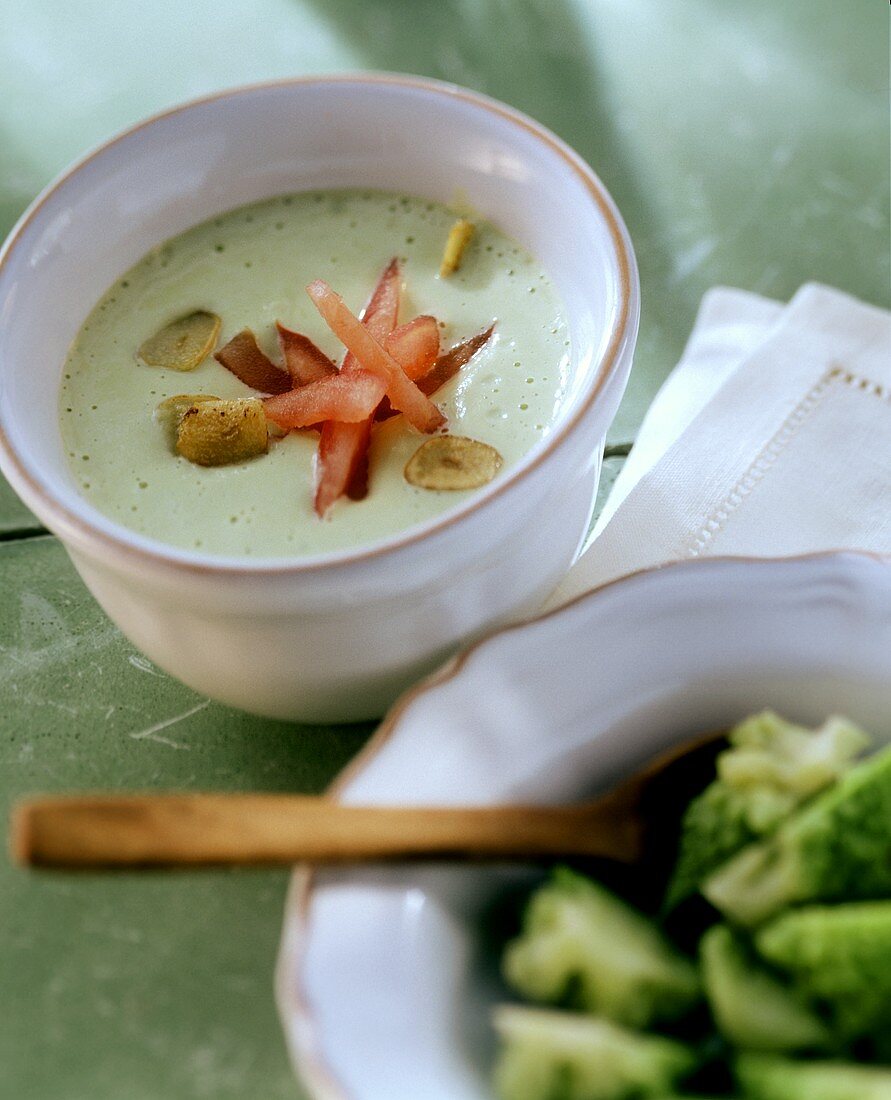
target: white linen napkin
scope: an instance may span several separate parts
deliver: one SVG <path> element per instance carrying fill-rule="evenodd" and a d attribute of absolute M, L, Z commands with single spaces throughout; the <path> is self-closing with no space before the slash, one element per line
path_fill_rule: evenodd
<path fill-rule="evenodd" d="M 782 556 L 849 547 L 891 554 L 891 314 L 821 285 L 807 285 L 785 306 L 742 291 L 717 287 L 706 295 L 681 361 L 658 393 L 585 550 L 546 605 L 554 608 L 588 589 L 648 566 L 709 555 Z"/>

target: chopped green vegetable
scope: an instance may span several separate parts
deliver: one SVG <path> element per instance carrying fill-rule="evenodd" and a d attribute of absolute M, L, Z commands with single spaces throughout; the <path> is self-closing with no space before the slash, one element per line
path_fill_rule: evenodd
<path fill-rule="evenodd" d="M 703 893 L 730 921 L 749 926 L 759 924 L 790 904 L 812 900 L 825 901 L 864 899 L 891 896 L 891 747 L 853 768 L 835 784 L 787 819 L 770 839 L 746 847 L 704 882 Z"/>
<path fill-rule="evenodd" d="M 741 938 L 725 925 L 715 925 L 705 934 L 699 946 L 705 992 L 718 1028 L 727 1041 L 743 1049 L 776 1052 L 826 1048 L 830 1041 L 827 1029 L 815 1014 L 801 1003 L 790 990 L 754 959 Z"/>
<path fill-rule="evenodd" d="M 703 912 L 679 911 L 671 921 L 693 920 L 684 937 L 699 933 L 699 971 L 713 1026 L 702 1010 L 698 974 L 655 923 L 594 882 L 564 867 L 531 896 L 521 935 L 508 945 L 503 962 L 506 979 L 525 997 L 591 1014 L 507 1005 L 495 1013 L 501 1041 L 495 1081 L 502 1100 L 683 1100 L 682 1092 L 730 1090 L 732 1071 L 740 1100 L 891 1100 L 891 1041 L 891 745 L 865 761 L 852 760 L 868 742 L 865 734 L 840 717 L 811 732 L 764 712 L 739 725 L 730 735 L 731 747 L 717 757 L 717 779 L 687 808 L 680 859 L 668 898 L 669 906 L 698 888 L 727 918 L 701 932 Z"/>
<path fill-rule="evenodd" d="M 633 1033 L 605 1020 L 560 1011 L 505 1005 L 495 1010 L 494 1023 L 502 1044 L 495 1072 L 495 1088 L 502 1100 L 632 1100 L 670 1093 L 677 1082 L 696 1068 L 696 1057 L 690 1049 L 668 1038 Z"/>
<path fill-rule="evenodd" d="M 842 1040 L 873 1038 L 885 1057 L 891 1058 L 891 901 L 852 903 L 828 907 L 818 906 L 793 910 L 778 917 L 758 933 L 755 946 L 766 959 L 789 974 L 800 993 L 824 1008 Z"/>
<path fill-rule="evenodd" d="M 772 1055 L 743 1054 L 736 1060 L 736 1076 L 745 1096 L 751 1100 L 891 1100 L 891 1068 L 856 1065 L 842 1062 L 798 1062 Z"/>
<path fill-rule="evenodd" d="M 666 908 L 671 909 L 696 891 L 709 874 L 746 845 L 772 832 L 778 824 L 803 802 L 833 782 L 850 767 L 851 762 L 869 743 L 869 737 L 845 718 L 832 717 L 822 727 L 813 730 L 788 722 L 769 710 L 738 723 L 727 736 L 731 746 L 716 758 L 717 777 L 688 807 L 684 815 L 678 861 L 666 895 Z"/>
<path fill-rule="evenodd" d="M 535 892 L 527 908 L 522 935 L 508 946 L 503 962 L 506 981 L 525 997 L 539 1002 L 572 1005 L 632 1027 L 644 1027 L 654 1021 L 679 1018 L 701 998 L 696 968 L 675 950 L 653 923 L 596 883 L 566 868 L 557 868 L 549 882 Z"/>

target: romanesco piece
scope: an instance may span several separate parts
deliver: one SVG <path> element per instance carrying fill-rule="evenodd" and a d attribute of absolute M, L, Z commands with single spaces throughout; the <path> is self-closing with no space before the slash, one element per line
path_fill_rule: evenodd
<path fill-rule="evenodd" d="M 688 1047 L 667 1038 L 628 1031 L 602 1019 L 554 1010 L 505 1005 L 495 1009 L 494 1025 L 502 1043 L 494 1074 L 496 1093 L 504 1100 L 632 1100 L 670 1093 L 679 1080 L 696 1069 L 696 1058 Z"/>
<path fill-rule="evenodd" d="M 891 897 L 891 746 L 853 768 L 834 785 L 789 817 L 769 839 L 747 846 L 708 878 L 701 889 L 704 895 L 732 922 L 748 926 L 759 924 L 792 903 Z"/>
<path fill-rule="evenodd" d="M 688 807 L 684 815 L 678 860 L 666 897 L 666 908 L 672 908 L 696 891 L 710 873 L 746 845 L 766 835 L 804 801 L 834 782 L 869 744 L 869 737 L 846 719 L 832 716 L 820 728 L 812 730 L 786 721 L 769 710 L 749 718 L 735 726 L 728 735 L 730 746 L 716 758 L 717 777 Z"/>
<path fill-rule="evenodd" d="M 568 869 L 558 868 L 549 882 L 535 892 L 527 908 L 522 935 L 508 945 L 503 962 L 506 981 L 522 995 L 538 1002 L 571 1005 L 631 1027 L 644 1027 L 655 1021 L 679 1018 L 701 998 L 696 967 L 674 949 L 651 921 L 596 883 Z"/>
<path fill-rule="evenodd" d="M 755 944 L 764 958 L 791 976 L 796 989 L 826 1012 L 841 1040 L 872 1039 L 882 1056 L 891 1058 L 891 900 L 801 908 L 782 914 L 758 932 Z"/>
<path fill-rule="evenodd" d="M 891 1068 L 859 1065 L 831 1061 L 819 1062 L 795 1061 L 774 1055 L 744 1054 L 736 1059 L 736 1078 L 747 1100 L 891 1100 Z"/>
<path fill-rule="evenodd" d="M 778 1052 L 826 1048 L 830 1041 L 826 1026 L 787 987 L 754 958 L 741 937 L 725 925 L 714 925 L 705 935 L 699 945 L 704 988 L 717 1027 L 727 1041 L 743 1049 Z"/>

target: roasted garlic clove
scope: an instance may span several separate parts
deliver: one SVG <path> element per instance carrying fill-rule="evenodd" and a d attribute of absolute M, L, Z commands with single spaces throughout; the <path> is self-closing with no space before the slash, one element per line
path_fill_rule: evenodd
<path fill-rule="evenodd" d="M 220 400 L 216 395 L 204 394 L 179 394 L 167 398 L 156 407 L 154 417 L 157 423 L 161 425 L 171 450 L 176 451 L 176 440 L 179 424 L 184 414 L 192 406 L 203 402 Z"/>
<path fill-rule="evenodd" d="M 190 461 L 203 466 L 215 466 L 238 463 L 265 453 L 268 449 L 268 437 L 266 417 L 262 402 L 255 398 L 204 401 L 191 405 L 182 416 L 177 427 L 176 451 Z"/>
<path fill-rule="evenodd" d="M 412 485 L 429 490 L 463 490 L 479 488 L 492 480 L 501 468 L 504 460 L 496 449 L 484 443 L 465 437 L 447 435 L 433 438 L 421 445 L 407 463 L 404 472 L 405 479 Z"/>
<path fill-rule="evenodd" d="M 182 371 L 192 371 L 213 351 L 220 331 L 221 321 L 217 315 L 204 311 L 196 311 L 169 324 L 142 343 L 137 352 L 137 360 L 150 367 Z"/>
<path fill-rule="evenodd" d="M 475 225 L 464 218 L 456 221 L 449 232 L 440 268 L 440 276 L 446 277 L 457 271 L 461 264 L 464 253 L 475 231 Z"/>

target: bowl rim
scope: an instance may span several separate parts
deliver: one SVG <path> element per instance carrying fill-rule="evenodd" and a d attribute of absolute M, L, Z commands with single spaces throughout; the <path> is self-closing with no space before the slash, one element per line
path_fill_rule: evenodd
<path fill-rule="evenodd" d="M 339 771 L 324 792 L 324 797 L 337 801 L 343 788 L 377 756 L 400 726 L 404 714 L 418 697 L 457 677 L 466 663 L 481 649 L 500 638 L 557 617 L 583 603 L 595 600 L 604 592 L 659 575 L 697 570 L 703 565 L 809 566 L 831 565 L 850 557 L 855 563 L 875 562 L 891 571 L 891 554 L 842 547 L 820 551 L 776 557 L 741 555 L 723 555 L 662 562 L 613 579 L 573 597 L 565 603 L 527 619 L 493 629 L 401 695 L 357 754 Z M 300 970 L 310 934 L 309 917 L 318 865 L 306 862 L 293 866 L 283 908 L 282 927 L 273 978 L 276 1005 L 291 1066 L 314 1100 L 360 1100 L 356 1094 L 348 1091 L 324 1056 L 319 1039 L 321 1030 L 301 985 L 290 980 Z M 297 1022 L 299 1050 L 295 1051 L 289 1035 L 288 1019 Z"/>
<path fill-rule="evenodd" d="M 192 574 L 249 577 L 315 574 L 374 560 L 395 553 L 446 531 L 514 488 L 553 455 L 579 427 L 622 362 L 625 345 L 635 337 L 639 318 L 639 276 L 628 231 L 612 198 L 595 171 L 569 145 L 531 117 L 495 99 L 453 83 L 399 73 L 359 71 L 279 79 L 240 85 L 198 97 L 152 114 L 111 137 L 68 166 L 40 192 L 19 218 L 0 248 L 0 276 L 34 219 L 67 181 L 113 147 L 152 125 L 198 107 L 274 89 L 313 86 L 387 86 L 434 94 L 492 114 L 542 143 L 561 158 L 579 181 L 605 221 L 610 238 L 619 281 L 619 300 L 608 343 L 589 388 L 572 415 L 565 419 L 530 458 L 522 459 L 507 475 L 460 506 L 374 544 L 313 557 L 250 559 L 197 554 L 140 536 L 115 522 L 113 531 L 99 528 L 87 517 L 65 505 L 35 477 L 14 448 L 0 420 L 0 456 L 15 487 L 21 486 L 63 534 L 59 536 L 80 546 L 121 554 L 138 564 L 163 567 Z"/>

